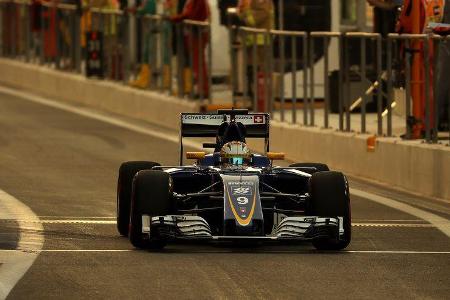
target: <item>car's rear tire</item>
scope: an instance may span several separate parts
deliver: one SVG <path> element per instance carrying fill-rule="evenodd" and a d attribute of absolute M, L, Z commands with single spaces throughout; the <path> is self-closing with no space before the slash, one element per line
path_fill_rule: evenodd
<path fill-rule="evenodd" d="M 305 171 L 308 173 L 322 172 L 326 171 L 330 171 L 329 167 L 325 164 L 321 163 L 295 163 L 293 164 L 292 164 L 288 167 L 297 167 L 312 168 L 316 168 L 317 171 Z"/>
<path fill-rule="evenodd" d="M 340 250 L 346 248 L 349 244 L 351 240 L 351 215 L 350 198 L 348 184 L 346 177 L 341 172 L 326 171 L 314 173 L 310 179 L 309 184 L 310 199 L 307 204 L 306 211 L 307 215 L 323 217 L 343 217 L 344 235 L 337 239 L 331 238 L 322 238 L 313 240 L 313 244 L 316 249 L 323 250 Z"/>
<path fill-rule="evenodd" d="M 118 181 L 117 188 L 117 204 L 116 208 L 117 226 L 118 232 L 123 236 L 127 236 L 129 229 L 130 213 L 131 199 L 132 185 L 133 179 L 136 173 L 142 170 L 147 170 L 151 169 L 155 166 L 159 166 L 159 164 L 154 162 L 144 161 L 128 161 L 130 162 L 125 162 L 120 166 L 119 171 Z"/>
<path fill-rule="evenodd" d="M 142 233 L 142 215 L 159 216 L 169 215 L 173 208 L 172 203 L 172 199 L 170 189 L 170 178 L 169 174 L 161 171 L 149 170 L 145 170 L 137 173 L 134 178 L 133 185 L 131 203 L 129 238 L 132 244 L 138 248 L 145 248 L 160 249 L 165 246 L 165 241 L 159 238 L 159 236 L 154 236 Z"/>

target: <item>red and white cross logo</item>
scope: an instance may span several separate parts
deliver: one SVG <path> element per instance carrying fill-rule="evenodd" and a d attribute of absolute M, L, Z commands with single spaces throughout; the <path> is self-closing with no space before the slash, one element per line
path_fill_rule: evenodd
<path fill-rule="evenodd" d="M 254 118 L 254 123 L 264 123 L 264 116 L 260 115 L 256 115 L 252 118 Z"/>

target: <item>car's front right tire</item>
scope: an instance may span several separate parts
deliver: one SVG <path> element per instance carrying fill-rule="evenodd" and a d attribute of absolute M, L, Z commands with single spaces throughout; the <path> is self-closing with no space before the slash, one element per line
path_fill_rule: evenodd
<path fill-rule="evenodd" d="M 119 232 L 122 236 L 127 236 L 129 228 L 131 199 L 132 187 L 133 179 L 136 173 L 142 170 L 151 170 L 153 167 L 161 165 L 158 163 L 147 161 L 130 161 L 122 163 L 119 169 L 118 181 L 117 186 L 117 203 L 116 210 L 117 224 L 117 228 Z"/>
<path fill-rule="evenodd" d="M 150 218 L 153 216 L 162 216 L 169 215 L 173 208 L 172 201 L 172 197 L 170 189 L 170 175 L 162 171 L 152 170 L 145 170 L 137 173 L 134 178 L 132 189 L 131 206 L 130 221 L 129 238 L 131 243 L 138 248 L 162 249 L 165 245 L 165 241 L 157 235 L 153 235 L 150 228 L 150 235 L 142 232 L 142 216 L 147 214 Z"/>

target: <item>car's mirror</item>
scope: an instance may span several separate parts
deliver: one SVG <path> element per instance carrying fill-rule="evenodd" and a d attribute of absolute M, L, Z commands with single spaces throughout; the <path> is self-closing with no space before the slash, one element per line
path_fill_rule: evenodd
<path fill-rule="evenodd" d="M 285 158 L 285 153 L 281 152 L 268 152 L 267 154 L 267 158 L 271 160 L 284 160 Z"/>
<path fill-rule="evenodd" d="M 215 149 L 217 145 L 216 143 L 203 143 L 203 148 L 207 149 L 205 148 L 211 149 Z"/>
<path fill-rule="evenodd" d="M 205 152 L 186 152 L 186 158 L 189 159 L 198 159 L 196 160 L 204 159 L 206 154 Z"/>

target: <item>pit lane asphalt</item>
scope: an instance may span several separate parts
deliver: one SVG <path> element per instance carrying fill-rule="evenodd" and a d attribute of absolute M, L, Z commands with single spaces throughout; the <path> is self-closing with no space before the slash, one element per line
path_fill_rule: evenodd
<path fill-rule="evenodd" d="M 51 298 L 136 298 L 330 298 L 432 298 L 441 299 L 450 297 L 450 239 L 428 223 L 413 216 L 358 197 L 352 197 L 353 239 L 348 250 L 356 252 L 332 253 L 319 253 L 308 244 L 297 246 L 226 247 L 211 245 L 172 245 L 162 252 L 135 251 L 128 241 L 117 234 L 114 223 L 115 209 L 115 194 L 117 170 L 122 161 L 148 159 L 171 165 L 177 163 L 178 149 L 177 144 L 11 96 L 0 94 L 0 188 L 19 199 L 36 213 L 43 223 L 44 247 L 33 265 L 8 296 L 12 299 Z M 355 179 L 350 184 L 422 208 L 431 202 L 430 210 L 449 219 L 448 204 L 390 190 Z M 0 249 L 14 249 L 21 231 L 14 220 L 0 220 Z"/>

